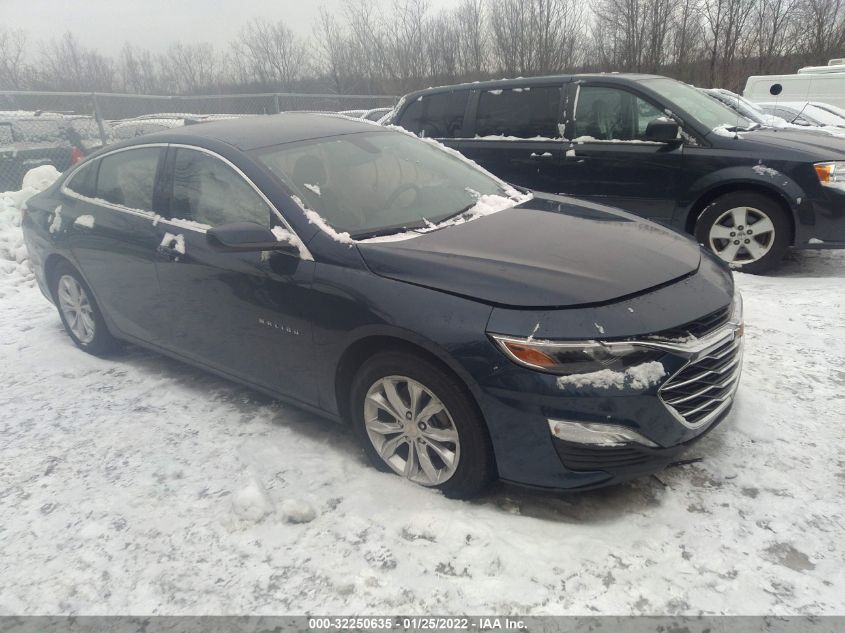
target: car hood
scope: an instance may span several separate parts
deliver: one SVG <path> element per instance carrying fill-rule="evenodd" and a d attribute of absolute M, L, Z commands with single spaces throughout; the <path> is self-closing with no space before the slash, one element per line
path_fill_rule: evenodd
<path fill-rule="evenodd" d="M 406 240 L 357 244 L 368 267 L 377 275 L 467 297 L 494 305 L 517 307 L 561 307 L 604 303 L 640 293 L 688 275 L 698 270 L 701 255 L 699 246 L 688 238 L 667 228 L 606 207 L 559 197 L 539 194 L 522 205 L 465 223 L 446 227 Z"/>
<path fill-rule="evenodd" d="M 747 132 L 740 132 L 739 135 L 746 144 L 752 144 L 758 147 L 785 149 L 789 149 L 810 154 L 812 160 L 824 160 L 845 159 L 845 129 L 841 130 L 842 136 L 831 134 L 822 130 L 800 130 L 793 128 L 764 128 Z"/>

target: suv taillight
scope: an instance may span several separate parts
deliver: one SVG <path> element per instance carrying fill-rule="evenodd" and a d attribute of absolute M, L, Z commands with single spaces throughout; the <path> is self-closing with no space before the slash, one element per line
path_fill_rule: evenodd
<path fill-rule="evenodd" d="M 84 157 L 83 151 L 76 147 L 71 148 L 71 164 L 74 165 L 81 161 Z"/>

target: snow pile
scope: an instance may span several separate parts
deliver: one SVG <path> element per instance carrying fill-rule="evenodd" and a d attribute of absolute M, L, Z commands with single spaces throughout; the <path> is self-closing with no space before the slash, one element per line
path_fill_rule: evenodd
<path fill-rule="evenodd" d="M 22 181 L 22 190 L 0 193 L 0 260 L 2 260 L 2 272 L 7 273 L 16 273 L 26 281 L 32 281 L 32 275 L 21 229 L 21 209 L 26 201 L 31 197 L 49 187 L 61 174 L 51 165 L 42 165 L 27 172 Z"/>
<path fill-rule="evenodd" d="M 304 187 L 305 187 L 314 193 L 319 196 L 321 195 L 321 189 L 319 185 L 306 183 L 305 182 Z"/>
<path fill-rule="evenodd" d="M 232 496 L 232 511 L 241 520 L 255 523 L 259 522 L 274 511 L 273 503 L 264 487 L 256 477 L 252 476 Z"/>
<path fill-rule="evenodd" d="M 661 362 L 653 361 L 627 368 L 623 371 L 616 371 L 607 369 L 581 374 L 561 376 L 557 379 L 557 383 L 560 388 L 565 388 L 571 386 L 577 388 L 589 387 L 601 389 L 607 389 L 614 388 L 621 389 L 627 386 L 633 389 L 642 390 L 656 384 L 667 374 Z"/>
<path fill-rule="evenodd" d="M 316 512 L 312 505 L 305 500 L 293 498 L 289 498 L 282 501 L 279 508 L 283 520 L 289 523 L 307 523 L 313 521 L 316 517 Z"/>

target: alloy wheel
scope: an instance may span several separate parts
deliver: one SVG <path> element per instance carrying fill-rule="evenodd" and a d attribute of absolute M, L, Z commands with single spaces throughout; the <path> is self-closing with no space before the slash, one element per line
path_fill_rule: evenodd
<path fill-rule="evenodd" d="M 381 458 L 393 471 L 416 483 L 426 486 L 434 486 L 444 483 L 454 475 L 460 459 L 460 439 L 454 422 L 449 412 L 437 396 L 422 384 L 408 377 L 393 375 L 379 379 L 368 390 L 364 403 L 364 425 L 369 439 Z"/>
<path fill-rule="evenodd" d="M 775 227 L 770 217 L 763 211 L 754 207 L 742 206 L 727 210 L 718 217 L 709 230 L 709 246 L 716 255 L 728 263 L 746 264 L 758 261 L 770 252 L 775 240 Z"/>
<path fill-rule="evenodd" d="M 63 275 L 58 282 L 57 291 L 59 306 L 70 330 L 82 344 L 88 344 L 95 339 L 96 329 L 94 314 L 90 300 L 85 290 L 73 276 Z"/>

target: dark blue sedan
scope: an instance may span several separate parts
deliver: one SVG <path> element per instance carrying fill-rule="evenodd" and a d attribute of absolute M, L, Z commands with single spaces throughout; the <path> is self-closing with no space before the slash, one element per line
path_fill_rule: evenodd
<path fill-rule="evenodd" d="M 460 498 L 476 494 L 494 478 L 548 488 L 588 488 L 614 483 L 661 468 L 727 416 L 739 381 L 742 347 L 741 305 L 728 267 L 681 234 L 615 209 L 510 187 L 452 151 L 406 133 L 339 117 L 284 114 L 204 124 L 146 136 L 100 150 L 29 201 L 22 225 L 41 291 L 55 304 L 70 337 L 83 350 L 103 356 L 125 341 L 151 348 L 353 426 L 375 466 Z"/>

